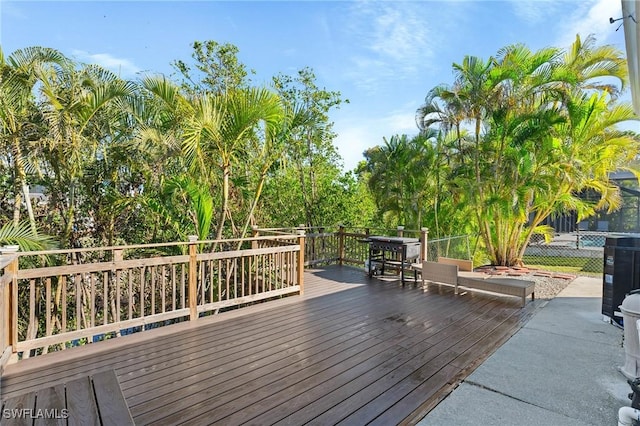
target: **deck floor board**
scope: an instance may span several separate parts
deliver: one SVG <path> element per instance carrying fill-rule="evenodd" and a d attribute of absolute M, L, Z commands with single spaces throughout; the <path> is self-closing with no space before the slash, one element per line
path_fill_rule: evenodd
<path fill-rule="evenodd" d="M 413 423 L 421 418 L 528 319 L 539 302 L 530 302 L 523 309 L 512 298 L 473 292 L 457 295 L 447 286 L 430 285 L 426 290 L 407 281 L 403 287 L 398 280 L 370 278 L 357 268 L 333 266 L 305 271 L 305 295 L 283 298 L 203 318 L 29 359 L 6 367 L 2 379 L 2 396 L 4 400 L 44 387 L 50 387 L 107 369 L 115 370 L 124 396 L 136 424 L 338 424 L 371 424 Z"/>

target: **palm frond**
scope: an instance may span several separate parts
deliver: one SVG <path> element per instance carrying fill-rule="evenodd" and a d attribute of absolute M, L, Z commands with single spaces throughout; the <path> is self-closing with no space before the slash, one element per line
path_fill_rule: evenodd
<path fill-rule="evenodd" d="M 28 222 L 22 222 L 16 225 L 12 222 L 10 222 L 0 227 L 0 244 L 15 244 L 19 245 L 21 251 L 34 251 L 52 249 L 58 246 L 52 237 L 35 232 L 32 229 Z"/>

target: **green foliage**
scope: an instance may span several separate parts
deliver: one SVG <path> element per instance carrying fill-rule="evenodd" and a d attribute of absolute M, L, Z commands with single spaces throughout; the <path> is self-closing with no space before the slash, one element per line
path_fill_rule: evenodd
<path fill-rule="evenodd" d="M 289 137 L 282 160 L 282 166 L 295 169 L 295 178 L 286 171 L 285 176 L 290 185 L 298 185 L 294 192 L 298 194 L 291 199 L 299 210 L 300 206 L 304 215 L 288 215 L 299 219 L 295 225 L 319 226 L 327 224 L 331 218 L 324 215 L 327 210 L 322 206 L 331 200 L 335 201 L 334 195 L 342 192 L 340 182 L 342 178 L 339 164 L 340 160 L 333 142 L 334 137 L 333 124 L 329 119 L 329 113 L 332 108 L 337 108 L 344 102 L 339 92 L 327 90 L 316 85 L 316 76 L 310 68 L 302 68 L 295 77 L 281 74 L 273 78 L 273 83 L 286 108 L 295 111 L 300 118 L 290 130 Z M 294 189 L 287 188 L 285 193 Z"/>
<path fill-rule="evenodd" d="M 367 161 L 360 170 L 367 179 L 382 218 L 388 225 L 429 226 L 438 236 L 453 230 L 476 231 L 480 237 L 479 245 L 494 264 L 512 265 L 521 262 L 526 247 L 533 234 L 548 234 L 549 229 L 540 225 L 550 215 L 571 211 L 577 212 L 578 221 L 593 215 L 597 209 L 611 211 L 620 207 L 620 190 L 608 178 L 609 173 L 618 170 L 637 170 L 630 165 L 640 151 L 640 138 L 635 133 L 619 131 L 615 125 L 636 118 L 629 105 L 617 103 L 617 97 L 626 77 L 626 66 L 622 53 L 610 46 L 596 46 L 593 36 L 582 41 L 579 36 L 569 49 L 545 48 L 534 52 L 519 44 L 500 49 L 496 56 L 488 59 L 465 57 L 461 63 L 453 65 L 454 84 L 437 86 L 430 91 L 415 116 L 422 135 L 415 138 L 395 136 L 365 153 Z M 578 196 L 586 190 L 599 195 L 594 199 L 585 199 Z M 621 86 L 610 83 L 617 80 Z"/>
<path fill-rule="evenodd" d="M 196 41 L 192 44 L 194 65 L 190 65 L 180 60 L 174 61 L 173 66 L 181 75 L 183 79 L 182 85 L 188 92 L 195 93 L 209 92 L 215 94 L 224 94 L 239 88 L 247 88 L 250 82 L 247 78 L 248 72 L 245 65 L 238 60 L 239 49 L 234 45 L 230 43 L 221 44 L 211 40 L 203 42 Z M 250 74 L 256 74 L 252 69 Z"/>
<path fill-rule="evenodd" d="M 389 139 L 384 138 L 384 144 L 370 149 L 364 153 L 366 161 L 361 164 L 357 171 L 367 182 L 376 204 L 379 217 L 385 227 L 395 227 L 401 224 L 409 229 L 418 229 L 425 227 L 430 229 L 432 238 L 442 236 L 474 232 L 467 218 L 470 212 L 455 206 L 449 192 L 447 179 L 451 173 L 448 148 L 452 141 L 443 138 L 443 133 L 431 130 L 412 138 L 405 136 L 393 136 Z"/>
<path fill-rule="evenodd" d="M 7 222 L 0 229 L 0 245 L 19 245 L 21 251 L 36 251 L 56 248 L 56 243 L 51 237 L 34 232 L 28 222 L 20 222 L 17 226 L 12 222 Z"/>
<path fill-rule="evenodd" d="M 343 102 L 339 93 L 317 87 L 312 70 L 305 68 L 294 77 L 277 76 L 273 88 L 255 87 L 249 78 L 251 72 L 238 58 L 237 46 L 210 41 L 193 43 L 192 62 L 174 61 L 178 74 L 178 83 L 163 75 L 146 75 L 138 81 L 127 81 L 96 65 L 77 64 L 53 49 L 34 47 L 19 50 L 6 57 L 0 50 L 0 160 L 2 200 L 2 215 L 19 224 L 29 186 L 42 185 L 46 199 L 33 207 L 29 222 L 34 236 L 38 228 L 51 235 L 59 235 L 62 247 L 73 247 L 182 240 L 195 233 L 201 238 L 245 236 L 251 224 L 286 226 L 302 223 L 360 223 L 359 218 L 373 216 L 373 208 L 363 183 L 340 169 L 329 112 Z M 286 208 L 273 207 L 283 200 L 287 200 Z"/>

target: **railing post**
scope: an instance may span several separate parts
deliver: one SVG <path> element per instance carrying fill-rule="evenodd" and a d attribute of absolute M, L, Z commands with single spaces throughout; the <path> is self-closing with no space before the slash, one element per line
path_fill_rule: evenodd
<path fill-rule="evenodd" d="M 113 262 L 118 262 L 123 260 L 123 249 L 113 249 Z"/>
<path fill-rule="evenodd" d="M 192 235 L 189 238 L 189 257 L 188 280 L 188 297 L 190 313 L 190 320 L 193 321 L 198 318 L 197 307 L 197 246 L 196 242 L 199 237 Z"/>
<path fill-rule="evenodd" d="M 397 236 L 401 238 L 402 237 L 403 237 L 404 226 L 399 226 L 401 225 L 397 226 Z"/>
<path fill-rule="evenodd" d="M 300 295 L 304 295 L 304 268 L 305 246 L 305 230 L 298 230 L 298 243 L 300 247 L 298 256 L 297 269 L 297 280 L 300 287 Z"/>
<path fill-rule="evenodd" d="M 421 240 L 420 257 L 420 265 L 424 261 L 428 260 L 427 256 L 428 254 L 428 228 L 424 227 L 419 231 L 421 231 L 420 242 Z"/>
<path fill-rule="evenodd" d="M 253 225 L 252 228 L 252 238 L 255 238 L 259 236 L 259 229 L 257 225 Z M 253 240 L 252 242 L 251 240 L 251 248 L 253 249 L 257 249 L 258 247 L 258 241 Z"/>
<path fill-rule="evenodd" d="M 315 240 L 317 239 L 312 237 L 309 241 L 311 243 L 311 247 L 305 247 L 305 257 L 308 261 L 312 262 L 317 259 L 315 259 Z M 304 224 L 299 224 L 295 231 L 298 235 L 301 232 L 305 233 L 306 225 Z M 313 233 L 310 228 L 309 230 L 312 234 Z M 310 266 L 313 266 L 313 263 L 310 263 Z M 306 253 L 308 249 L 309 253 Z"/>
<path fill-rule="evenodd" d="M 345 255 L 345 248 L 344 243 L 345 235 L 345 229 L 344 225 L 339 225 L 338 238 L 339 238 L 338 243 L 338 251 L 339 265 L 342 266 L 344 261 Z"/>

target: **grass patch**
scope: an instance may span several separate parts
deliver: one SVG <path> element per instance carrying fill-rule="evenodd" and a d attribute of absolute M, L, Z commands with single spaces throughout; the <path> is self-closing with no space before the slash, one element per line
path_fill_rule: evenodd
<path fill-rule="evenodd" d="M 594 276 L 595 277 L 602 276 L 603 261 L 601 259 L 593 258 L 566 257 L 558 256 L 549 257 L 541 256 L 535 256 L 525 255 L 523 259 L 524 264 L 528 267 L 543 269 L 549 271 L 569 273 L 580 275 Z"/>

